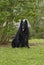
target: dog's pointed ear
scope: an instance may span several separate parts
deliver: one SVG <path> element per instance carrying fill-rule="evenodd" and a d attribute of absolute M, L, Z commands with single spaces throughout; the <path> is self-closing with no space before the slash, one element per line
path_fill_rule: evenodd
<path fill-rule="evenodd" d="M 22 19 L 20 24 L 22 24 L 23 20 Z"/>
<path fill-rule="evenodd" d="M 22 26 L 22 24 L 23 20 L 21 20 L 20 25 L 20 29 Z"/>
<path fill-rule="evenodd" d="M 25 20 L 26 25 L 27 24 L 27 20 Z"/>
<path fill-rule="evenodd" d="M 21 24 L 23 21 L 24 20 L 21 20 Z"/>

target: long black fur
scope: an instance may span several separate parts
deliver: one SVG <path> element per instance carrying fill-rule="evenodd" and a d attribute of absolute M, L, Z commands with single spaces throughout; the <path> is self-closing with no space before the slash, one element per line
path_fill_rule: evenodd
<path fill-rule="evenodd" d="M 18 47 L 28 47 L 29 48 L 28 40 L 29 36 L 29 30 L 27 20 L 24 21 L 24 23 L 22 19 L 20 25 L 20 26 L 18 31 L 15 37 L 12 42 L 12 46 L 13 48 Z"/>

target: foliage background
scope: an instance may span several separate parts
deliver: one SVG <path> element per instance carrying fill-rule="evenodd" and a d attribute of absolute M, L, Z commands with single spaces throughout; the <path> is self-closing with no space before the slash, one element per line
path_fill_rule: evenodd
<path fill-rule="evenodd" d="M 30 38 L 44 38 L 44 0 L 0 0 L 0 39 L 1 45 L 3 43 L 7 43 L 16 33 L 17 32 L 17 28 L 15 27 L 14 22 L 19 22 L 19 19 L 28 19 L 29 23 L 31 24 L 30 33 Z"/>

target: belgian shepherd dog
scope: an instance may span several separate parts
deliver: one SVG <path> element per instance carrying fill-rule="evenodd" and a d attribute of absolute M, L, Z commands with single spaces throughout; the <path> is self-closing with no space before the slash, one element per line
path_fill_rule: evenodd
<path fill-rule="evenodd" d="M 13 40 L 12 41 L 12 46 L 13 48 L 18 47 L 28 47 L 29 48 L 28 40 L 29 36 L 29 30 L 27 20 L 21 20 L 20 26 Z"/>

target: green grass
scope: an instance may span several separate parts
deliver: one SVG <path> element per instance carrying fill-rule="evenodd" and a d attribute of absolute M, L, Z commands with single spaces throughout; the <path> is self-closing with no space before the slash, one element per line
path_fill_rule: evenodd
<path fill-rule="evenodd" d="M 31 39 L 30 41 L 29 39 L 30 46 L 44 46 L 44 39 Z"/>
<path fill-rule="evenodd" d="M 28 41 L 31 43 L 36 43 L 34 44 L 38 43 L 36 44 L 40 43 L 44 43 L 44 39 L 32 39 Z"/>
<path fill-rule="evenodd" d="M 28 49 L 29 48 L 10 48 L 0 47 L 0 65 L 44 65 L 44 46 L 32 46 Z"/>

